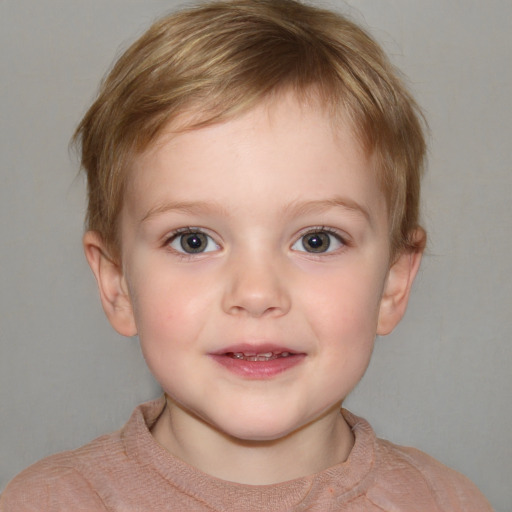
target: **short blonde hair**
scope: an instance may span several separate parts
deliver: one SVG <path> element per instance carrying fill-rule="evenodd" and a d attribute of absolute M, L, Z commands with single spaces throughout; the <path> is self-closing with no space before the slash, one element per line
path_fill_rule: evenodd
<path fill-rule="evenodd" d="M 290 88 L 303 97 L 315 95 L 336 115 L 342 115 L 349 119 L 364 148 L 375 156 L 381 185 L 386 198 L 390 219 L 390 236 L 392 252 L 404 250 L 421 250 L 424 239 L 413 236 L 418 228 L 420 181 L 426 153 L 421 112 L 380 47 L 365 31 L 341 15 L 292 0 L 229 0 L 204 4 L 161 18 L 122 55 L 102 83 L 98 96 L 79 125 L 74 136 L 74 142 L 81 146 L 81 162 L 88 179 L 87 228 L 98 232 L 114 257 L 118 256 L 119 244 L 117 222 L 122 205 L 130 159 L 150 146 L 165 126 L 179 115 L 191 110 L 200 116 L 192 128 L 223 121 L 246 111 L 268 96 Z"/>

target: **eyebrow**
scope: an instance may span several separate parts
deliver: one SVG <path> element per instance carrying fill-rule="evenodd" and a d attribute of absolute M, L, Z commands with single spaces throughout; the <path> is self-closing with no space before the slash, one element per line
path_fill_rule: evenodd
<path fill-rule="evenodd" d="M 341 208 L 361 215 L 366 219 L 369 224 L 372 224 L 372 220 L 368 209 L 354 200 L 335 195 L 334 197 L 320 200 L 304 201 L 294 201 L 285 209 L 294 215 L 302 215 L 314 212 L 321 212 L 333 208 Z"/>
<path fill-rule="evenodd" d="M 157 215 L 169 212 L 180 212 L 190 214 L 211 214 L 215 212 L 219 213 L 219 212 L 227 214 L 225 207 L 221 204 L 215 201 L 198 201 L 190 202 L 185 201 L 181 202 L 171 202 L 159 205 L 149 210 L 142 218 L 141 222 L 144 222 L 152 218 Z"/>
<path fill-rule="evenodd" d="M 309 213 L 321 212 L 333 208 L 339 208 L 362 215 L 366 219 L 369 224 L 373 224 L 368 209 L 367 209 L 352 199 L 336 196 L 331 198 L 319 200 L 298 201 L 294 201 L 286 206 L 284 210 L 288 215 L 295 216 L 305 215 Z M 171 202 L 159 205 L 152 208 L 142 218 L 141 222 L 145 222 L 158 215 L 170 212 L 180 212 L 188 214 L 200 214 L 207 215 L 215 213 L 222 213 L 229 216 L 229 213 L 223 205 L 215 201 L 184 201 L 182 202 Z"/>

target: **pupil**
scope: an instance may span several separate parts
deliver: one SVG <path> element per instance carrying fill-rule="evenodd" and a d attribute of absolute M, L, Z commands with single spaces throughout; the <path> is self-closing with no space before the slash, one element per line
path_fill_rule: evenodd
<path fill-rule="evenodd" d="M 204 251 L 204 246 L 206 241 L 204 235 L 200 233 L 193 233 L 195 234 L 190 234 L 181 238 L 181 245 L 184 250 L 189 253 L 195 253 Z"/>
<path fill-rule="evenodd" d="M 303 241 L 304 248 L 310 252 L 324 252 L 328 249 L 330 244 L 330 240 L 327 234 L 323 233 L 315 233 L 307 236 L 305 243 Z"/>

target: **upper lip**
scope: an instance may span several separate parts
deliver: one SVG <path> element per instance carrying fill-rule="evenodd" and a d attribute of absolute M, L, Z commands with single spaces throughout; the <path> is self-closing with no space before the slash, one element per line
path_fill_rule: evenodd
<path fill-rule="evenodd" d="M 286 346 L 269 343 L 237 343 L 212 352 L 212 355 L 221 355 L 233 353 L 241 353 L 248 356 L 262 354 L 271 353 L 278 354 L 286 352 L 293 354 L 301 353 Z"/>

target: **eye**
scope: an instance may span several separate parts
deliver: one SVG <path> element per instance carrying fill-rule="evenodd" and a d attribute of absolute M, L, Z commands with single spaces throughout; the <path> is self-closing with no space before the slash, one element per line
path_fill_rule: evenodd
<path fill-rule="evenodd" d="M 178 252 L 189 254 L 195 254 L 214 251 L 219 249 L 219 247 L 211 237 L 200 231 L 188 231 L 184 232 L 178 233 L 171 237 L 168 245 Z"/>
<path fill-rule="evenodd" d="M 323 253 L 335 251 L 345 245 L 343 239 L 338 234 L 325 230 L 317 229 L 319 230 L 311 231 L 303 235 L 296 241 L 292 247 L 292 250 L 303 251 L 311 253 Z"/>

